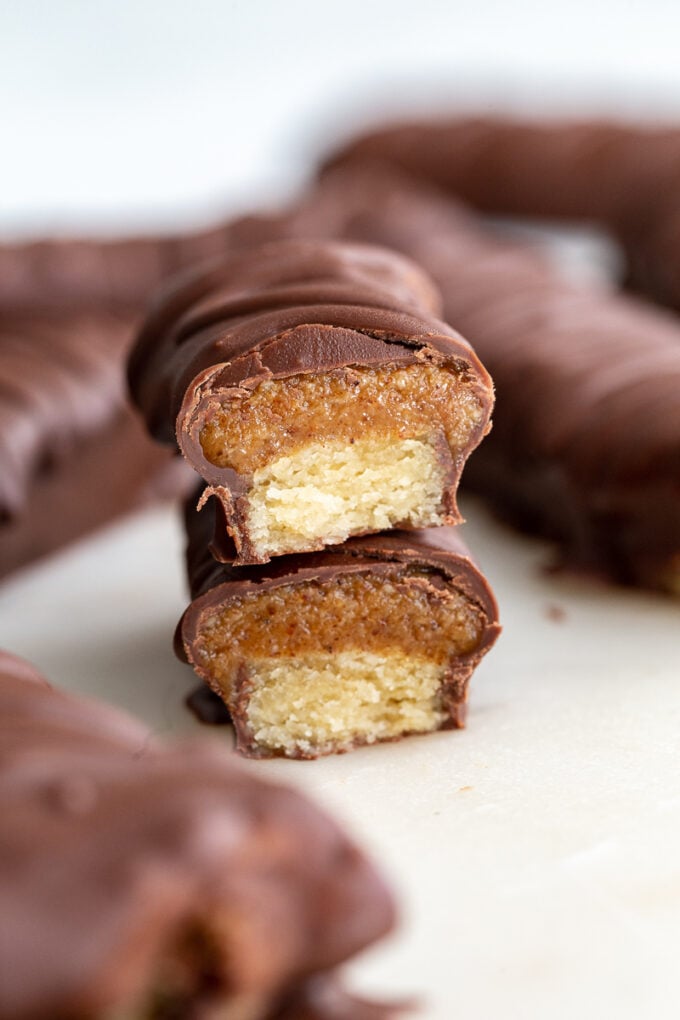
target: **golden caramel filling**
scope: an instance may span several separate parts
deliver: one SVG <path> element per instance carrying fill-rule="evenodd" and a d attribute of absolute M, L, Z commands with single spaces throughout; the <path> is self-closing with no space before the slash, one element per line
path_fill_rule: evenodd
<path fill-rule="evenodd" d="M 434 588 L 424 573 L 417 575 L 402 570 L 391 576 L 364 574 L 345 575 L 329 581 L 286 585 L 230 602 L 207 619 L 202 629 L 200 645 L 201 662 L 217 679 L 229 681 L 238 665 L 257 659 L 301 657 L 319 651 L 332 655 L 355 649 L 380 653 L 396 649 L 407 655 L 421 656 L 440 664 L 447 663 L 452 654 L 463 654 L 472 650 L 480 639 L 483 623 L 479 609 L 457 590 Z"/>
<path fill-rule="evenodd" d="M 200 440 L 204 454 L 211 463 L 247 474 L 312 442 L 351 443 L 368 435 L 404 439 L 444 433 L 451 448 L 455 450 L 465 446 L 482 417 L 483 409 L 464 374 L 450 367 L 419 364 L 395 368 L 343 368 L 324 374 L 306 374 L 265 381 L 250 393 L 244 391 L 230 397 L 201 429 Z"/>

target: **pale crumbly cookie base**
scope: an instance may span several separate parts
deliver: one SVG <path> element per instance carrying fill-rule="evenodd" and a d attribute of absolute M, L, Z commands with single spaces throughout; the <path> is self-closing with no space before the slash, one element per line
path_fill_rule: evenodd
<path fill-rule="evenodd" d="M 311 443 L 292 454 L 281 457 L 255 472 L 248 500 L 247 527 L 252 548 L 261 558 L 344 542 L 349 536 L 390 529 L 401 522 L 419 528 L 445 523 L 442 502 L 445 473 L 431 442 L 418 439 L 395 440 L 368 438 L 351 443 Z"/>
<path fill-rule="evenodd" d="M 298 754 L 322 754 L 351 748 L 355 743 L 371 743 L 397 737 L 405 733 L 425 733 L 440 727 L 446 715 L 440 704 L 440 693 L 446 670 L 445 665 L 395 651 L 385 655 L 355 650 L 332 655 L 317 653 L 294 659 L 263 659 L 249 663 L 249 677 L 252 687 L 247 709 L 247 721 L 258 746 L 273 753 L 294 756 Z"/>

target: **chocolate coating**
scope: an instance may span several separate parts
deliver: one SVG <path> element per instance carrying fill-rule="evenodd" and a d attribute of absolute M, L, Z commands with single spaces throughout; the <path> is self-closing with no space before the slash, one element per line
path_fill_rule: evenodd
<path fill-rule="evenodd" d="M 509 215 L 586 220 L 598 223 L 616 235 L 627 251 L 631 283 L 652 297 L 680 309 L 680 130 L 677 126 L 607 121 L 527 121 L 491 117 L 464 119 L 449 118 L 388 126 L 354 140 L 328 162 L 341 165 L 375 158 L 437 185 L 485 211 Z"/>
<path fill-rule="evenodd" d="M 238 566 L 216 562 L 210 553 L 209 544 L 214 525 L 210 514 L 217 512 L 214 503 L 197 512 L 194 499 L 188 499 L 185 509 L 185 522 L 188 536 L 187 567 L 192 601 L 178 624 L 174 648 L 179 658 L 192 664 L 199 675 L 210 685 L 212 678 L 201 665 L 196 652 L 205 618 L 233 600 L 297 583 L 326 582 L 356 574 L 388 577 L 397 565 L 413 568 L 460 592 L 479 609 L 483 619 L 483 630 L 475 647 L 467 654 L 455 656 L 450 663 L 443 696 L 443 707 L 448 715 L 441 728 L 464 727 L 468 681 L 475 668 L 495 642 L 500 632 L 497 604 L 488 582 L 472 560 L 457 527 L 444 527 L 403 532 L 397 531 L 355 538 L 320 552 L 282 556 L 266 564 Z M 244 711 L 232 711 L 238 749 L 249 756 L 257 756 L 259 752 L 249 731 Z"/>
<path fill-rule="evenodd" d="M 289 241 L 264 245 L 254 252 L 237 251 L 229 260 L 216 262 L 182 275 L 159 294 L 129 357 L 129 381 L 133 399 L 144 415 L 152 434 L 163 443 L 183 442 L 187 406 L 214 382 L 235 362 L 227 382 L 245 381 L 259 357 L 259 348 L 300 325 L 334 325 L 353 330 L 359 308 L 366 314 L 369 327 L 377 331 L 383 313 L 413 313 L 430 316 L 440 300 L 430 280 L 412 262 L 367 246 L 309 241 Z M 306 364 L 298 365 L 299 353 L 285 356 L 286 348 L 280 342 L 276 347 L 277 358 L 266 377 L 315 370 L 348 363 L 332 345 L 317 352 L 312 344 L 304 353 Z M 348 354 L 360 360 L 371 338 L 358 333 Z M 385 334 L 396 327 L 386 315 Z M 469 349 L 461 339 L 461 351 L 469 355 Z M 342 336 L 342 347 L 350 338 Z M 200 465 L 208 473 L 212 466 Z"/>
<path fill-rule="evenodd" d="M 322 992 L 330 970 L 389 929 L 394 917 L 390 898 L 374 869 L 331 821 L 303 797 L 238 769 L 224 753 L 207 743 L 159 744 L 135 720 L 105 705 L 59 693 L 26 663 L 4 652 L 0 657 L 0 812 L 2 816 L 0 887 L 0 1014 L 4 1020 L 39 1020 L 77 1017 L 90 1020 L 116 1015 L 150 1017 L 189 1016 L 204 1020 L 248 997 L 262 1006 L 247 1015 L 263 1019 L 290 1016 L 290 1002 L 310 1003 L 307 1015 L 324 1020 L 362 1014 L 332 1012 L 333 992 Z M 177 971 L 187 932 L 200 937 L 184 999 L 151 1007 L 151 993 L 171 992 L 161 981 Z M 392 1017 L 395 1011 L 385 1008 L 375 1016 Z"/>
<path fill-rule="evenodd" d="M 628 125 L 607 120 L 561 122 L 478 117 L 469 119 L 448 118 L 399 124 L 379 129 L 349 143 L 328 161 L 328 166 L 378 160 L 440 186 L 485 211 L 553 218 L 590 219 L 624 230 L 653 217 L 677 182 L 680 169 L 680 136 L 678 129 Z"/>
<path fill-rule="evenodd" d="M 0 318 L 0 577 L 147 501 L 185 491 L 190 474 L 179 460 L 154 447 L 125 401 L 122 367 L 132 329 L 132 317 L 100 312 L 38 318 L 26 316 Z"/>
<path fill-rule="evenodd" d="M 676 319 L 639 301 L 565 282 L 538 252 L 517 243 L 497 239 L 447 196 L 381 165 L 356 164 L 328 172 L 318 187 L 287 215 L 246 219 L 233 230 L 240 243 L 259 242 L 263 236 L 345 236 L 392 246 L 418 261 L 434 278 L 443 293 L 445 318 L 469 336 L 494 377 L 498 395 L 494 430 L 467 465 L 465 484 L 489 497 L 500 513 L 522 527 L 558 539 L 565 562 L 599 572 L 621 582 L 672 590 L 676 587 L 680 561 L 680 328 Z"/>
<path fill-rule="evenodd" d="M 0 556 L 0 577 L 150 500 L 186 492 L 192 474 L 184 464 L 150 444 L 136 416 L 127 405 L 123 379 L 123 363 L 140 316 L 151 292 L 165 279 L 183 267 L 225 251 L 225 227 L 180 236 L 103 240 L 54 239 L 0 246 Z"/>
<path fill-rule="evenodd" d="M 225 228 L 219 226 L 205 231 L 185 235 L 104 239 L 52 238 L 17 244 L 0 245 L 0 316 L 45 316 L 100 313 L 139 314 L 156 288 L 183 268 L 222 254 L 227 244 Z"/>

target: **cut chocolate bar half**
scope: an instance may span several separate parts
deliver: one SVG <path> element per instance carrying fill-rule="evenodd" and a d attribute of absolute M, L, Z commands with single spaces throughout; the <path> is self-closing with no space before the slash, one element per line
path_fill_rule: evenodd
<path fill-rule="evenodd" d="M 131 361 L 132 391 L 157 438 L 175 440 L 188 460 L 208 484 L 203 497 L 216 496 L 223 508 L 214 553 L 226 562 L 258 563 L 283 554 L 313 550 L 340 543 L 351 536 L 394 528 L 414 528 L 458 522 L 455 492 L 465 460 L 489 428 L 492 383 L 466 341 L 433 317 L 434 292 L 429 279 L 404 257 L 368 246 L 335 242 L 291 241 L 266 245 L 180 284 L 151 315 Z"/>
<path fill-rule="evenodd" d="M 189 511 L 189 566 L 196 595 L 178 627 L 178 651 L 228 706 L 236 731 L 238 749 L 247 755 L 310 758 L 404 736 L 463 726 L 470 674 L 498 636 L 497 609 L 486 581 L 471 560 L 455 528 L 395 533 L 355 539 L 324 553 L 279 558 L 271 567 L 225 567 L 211 562 L 199 538 L 206 525 L 195 511 Z"/>

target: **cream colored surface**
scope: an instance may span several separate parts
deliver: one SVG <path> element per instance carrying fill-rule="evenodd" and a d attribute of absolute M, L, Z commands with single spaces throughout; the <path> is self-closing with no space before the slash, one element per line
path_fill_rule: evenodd
<path fill-rule="evenodd" d="M 394 442 L 367 438 L 348 445 L 344 443 L 314 443 L 255 472 L 249 502 L 249 531 L 254 545 L 261 556 L 297 551 L 325 538 L 328 545 L 344 541 L 350 535 L 390 528 L 401 522 L 427 526 L 441 520 L 443 472 L 430 442 L 412 439 Z"/>
<path fill-rule="evenodd" d="M 340 817 L 373 850 L 393 880 L 403 907 L 400 933 L 349 969 L 356 988 L 422 995 L 422 1020 L 610 1020 L 677 1020 L 680 988 L 677 952 L 680 937 L 680 604 L 665 599 L 542 574 L 546 548 L 490 523 L 479 507 L 468 504 L 466 534 L 496 587 L 506 631 L 472 679 L 468 730 L 429 735 L 310 762 L 280 760 L 244 763 L 259 775 L 299 784 Z M 158 734 L 198 733 L 229 744 L 229 731 L 199 728 L 182 706 L 182 697 L 193 685 L 193 673 L 173 658 L 170 636 L 186 600 L 181 568 L 183 536 L 172 514 L 164 510 L 130 521 L 0 588 L 0 643 L 33 659 L 58 684 L 109 698 L 144 717 Z"/>
<path fill-rule="evenodd" d="M 435 729 L 444 719 L 437 696 L 446 669 L 423 658 L 394 654 L 388 657 L 365 652 L 342 652 L 336 656 L 310 655 L 301 659 L 256 661 L 251 667 L 250 673 L 254 688 L 249 701 L 248 720 L 256 740 L 263 746 L 290 754 L 298 750 L 306 753 L 351 748 L 353 741 L 377 742 L 408 732 L 427 732 Z"/>

